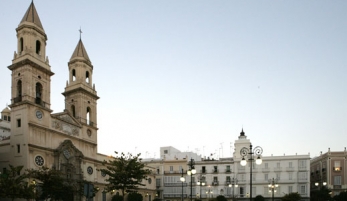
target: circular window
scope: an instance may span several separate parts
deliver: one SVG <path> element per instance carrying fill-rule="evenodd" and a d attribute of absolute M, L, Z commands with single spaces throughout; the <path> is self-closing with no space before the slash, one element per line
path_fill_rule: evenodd
<path fill-rule="evenodd" d="M 152 181 L 151 178 L 148 178 L 148 182 L 150 185 Z"/>
<path fill-rule="evenodd" d="M 87 173 L 91 175 L 93 173 L 93 169 L 90 165 L 87 169 Z"/>
<path fill-rule="evenodd" d="M 104 177 L 106 176 L 106 173 L 101 171 L 101 176 Z"/>
<path fill-rule="evenodd" d="M 35 159 L 35 164 L 39 166 L 43 166 L 44 164 L 44 160 L 42 156 L 36 156 Z"/>

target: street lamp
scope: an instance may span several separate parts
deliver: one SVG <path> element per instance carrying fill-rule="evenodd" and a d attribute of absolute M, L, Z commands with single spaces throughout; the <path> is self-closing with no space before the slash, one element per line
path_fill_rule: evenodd
<path fill-rule="evenodd" d="M 183 195 L 183 185 L 185 181 L 185 177 L 183 176 L 183 172 L 184 172 L 182 167 L 182 174 L 180 178 L 180 180 L 182 183 L 182 196 L 181 194 L 182 201 L 184 200 Z"/>
<path fill-rule="evenodd" d="M 197 181 L 197 185 L 201 186 L 200 187 L 200 191 L 199 198 L 203 197 L 201 196 L 201 192 L 202 186 L 205 186 L 205 183 L 203 178 L 202 175 L 201 175 L 198 182 Z"/>
<path fill-rule="evenodd" d="M 242 166 L 246 166 L 247 162 L 246 158 L 248 154 L 249 156 L 248 160 L 250 161 L 250 200 L 252 201 L 252 165 L 254 160 L 255 160 L 257 165 L 259 165 L 262 163 L 262 159 L 260 157 L 263 151 L 263 149 L 259 146 L 258 146 L 253 149 L 252 148 L 252 144 L 250 144 L 250 148 L 243 147 L 240 151 L 240 155 L 242 156 L 242 159 L 240 163 Z M 255 159 L 253 158 L 254 154 L 257 158 Z"/>
<path fill-rule="evenodd" d="M 234 201 L 234 197 L 235 199 L 234 194 L 234 188 L 236 187 L 237 189 L 238 185 L 238 180 L 234 178 L 233 178 L 231 182 L 231 184 L 229 184 L 229 187 L 232 187 L 233 190 L 232 191 L 233 201 Z"/>
<path fill-rule="evenodd" d="M 211 193 L 212 195 L 212 199 L 213 197 L 213 190 L 210 189 L 210 186 L 207 187 L 209 188 L 207 192 L 206 190 L 206 194 L 210 195 L 209 196 L 209 200 L 211 197 Z"/>
<path fill-rule="evenodd" d="M 192 201 L 192 179 L 194 174 L 196 174 L 196 169 L 194 168 L 194 164 L 195 164 L 194 160 L 191 158 L 190 162 L 188 163 L 189 169 L 187 172 L 187 175 L 190 175 L 191 179 L 190 182 L 191 180 L 190 185 L 190 200 Z"/>
<path fill-rule="evenodd" d="M 270 188 L 269 191 L 272 192 L 272 201 L 274 201 L 274 192 L 276 192 L 276 189 L 274 189 L 278 187 L 277 178 L 275 181 L 274 177 L 272 180 L 269 180 L 269 184 L 268 187 Z"/>

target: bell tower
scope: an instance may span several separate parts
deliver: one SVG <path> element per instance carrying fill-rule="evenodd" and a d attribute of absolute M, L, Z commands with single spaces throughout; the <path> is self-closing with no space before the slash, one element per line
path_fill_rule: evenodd
<path fill-rule="evenodd" d="M 95 89 L 95 84 L 93 84 L 93 66 L 90 60 L 81 38 L 80 39 L 68 63 L 69 75 L 69 80 L 67 81 L 65 91 L 62 93 L 65 97 L 65 110 L 69 111 L 71 115 L 79 121 L 83 126 L 83 137 L 88 139 L 92 139 L 96 144 L 97 137 L 95 136 L 91 137 L 92 134 L 96 134 L 97 130 L 97 101 L 99 98 Z"/>
<path fill-rule="evenodd" d="M 33 138 L 31 137 L 32 129 L 29 125 L 34 125 L 46 127 L 49 123 L 50 115 L 52 111 L 50 108 L 50 94 L 51 76 L 54 75 L 49 64 L 48 57 L 46 57 L 46 46 L 47 36 L 44 30 L 33 2 L 32 1 L 16 30 L 17 34 L 17 51 L 14 52 L 14 57 L 11 65 L 7 67 L 12 71 L 11 78 L 11 104 L 9 105 L 11 108 L 11 143 L 10 158 L 21 158 L 20 162 L 16 160 L 18 164 L 11 163 L 14 165 L 24 165 L 26 168 L 29 164 L 29 150 L 32 143 L 33 145 Z"/>
<path fill-rule="evenodd" d="M 32 2 L 16 30 L 17 34 L 17 50 L 14 54 L 14 58 L 11 65 L 8 67 L 12 72 L 12 90 L 11 95 L 12 99 L 11 103 L 12 103 L 11 107 L 15 106 L 19 103 L 27 103 L 42 107 L 45 111 L 50 111 L 50 77 L 54 74 L 51 70 L 48 59 L 46 56 L 46 45 L 47 37 L 40 20 L 33 2 Z"/>

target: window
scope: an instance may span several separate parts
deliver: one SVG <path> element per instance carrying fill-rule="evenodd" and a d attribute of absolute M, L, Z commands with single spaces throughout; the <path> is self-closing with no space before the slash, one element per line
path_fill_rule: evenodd
<path fill-rule="evenodd" d="M 280 180 L 280 173 L 276 173 L 276 179 L 279 180 Z"/>
<path fill-rule="evenodd" d="M 278 161 L 277 166 L 277 168 L 280 168 L 280 163 Z"/>
<path fill-rule="evenodd" d="M 268 163 L 265 163 L 265 169 L 268 169 Z"/>
<path fill-rule="evenodd" d="M 168 154 L 168 150 L 164 150 L 164 154 Z"/>
<path fill-rule="evenodd" d="M 89 73 L 90 72 L 86 71 L 86 79 L 85 80 L 88 84 L 89 82 L 90 79 L 89 78 Z"/>
<path fill-rule="evenodd" d="M 204 166 L 202 166 L 202 173 L 206 173 L 206 167 Z"/>
<path fill-rule="evenodd" d="M 300 194 L 305 194 L 306 192 L 306 186 L 305 185 L 301 185 L 300 188 Z"/>
<path fill-rule="evenodd" d="M 76 79 L 76 70 L 74 69 L 72 69 L 72 81 L 75 81 Z"/>
<path fill-rule="evenodd" d="M 73 117 L 76 117 L 75 112 L 75 106 L 73 105 L 71 105 L 71 112 Z"/>
<path fill-rule="evenodd" d="M 293 178 L 293 173 L 290 172 L 289 175 L 289 180 L 292 180 Z"/>
<path fill-rule="evenodd" d="M 9 115 L 8 117 L 8 121 L 10 122 L 11 121 L 11 117 Z"/>
<path fill-rule="evenodd" d="M 240 187 L 240 192 L 239 190 L 240 196 L 240 197 L 244 197 L 244 187 Z"/>
<path fill-rule="evenodd" d="M 307 173 L 305 172 L 299 172 L 298 176 L 299 178 L 299 180 L 307 180 Z"/>
<path fill-rule="evenodd" d="M 293 191 L 293 186 L 288 186 L 288 193 L 292 193 Z"/>
<path fill-rule="evenodd" d="M 217 166 L 214 166 L 214 170 L 212 171 L 217 172 Z"/>
<path fill-rule="evenodd" d="M 41 104 L 42 92 L 42 88 L 43 88 L 41 84 L 39 83 L 40 82 L 36 83 L 36 102 L 34 103 L 38 104 Z"/>
<path fill-rule="evenodd" d="M 229 182 L 229 184 L 231 180 L 230 176 L 226 176 L 226 182 Z"/>
<path fill-rule="evenodd" d="M 41 48 L 41 44 L 40 41 L 37 40 L 36 43 L 36 54 L 39 54 L 40 55 Z"/>
<path fill-rule="evenodd" d="M 231 172 L 230 169 L 230 165 L 227 165 L 226 168 L 226 172 Z"/>
<path fill-rule="evenodd" d="M 334 171 L 341 171 L 340 161 L 334 161 Z"/>
<path fill-rule="evenodd" d="M 341 176 L 334 176 L 334 185 L 341 185 Z"/>
<path fill-rule="evenodd" d="M 17 119 L 17 127 L 21 127 L 21 119 Z"/>
<path fill-rule="evenodd" d="M 306 168 L 306 161 L 304 160 L 299 160 L 299 168 Z"/>
<path fill-rule="evenodd" d="M 4 115 L 4 120 L 7 121 L 7 117 L 8 116 Z"/>
<path fill-rule="evenodd" d="M 170 166 L 170 172 L 173 172 L 173 166 Z"/>
<path fill-rule="evenodd" d="M 292 168 L 293 166 L 292 162 L 289 162 L 289 167 Z"/>
<path fill-rule="evenodd" d="M 20 144 L 17 144 L 17 153 L 20 153 Z"/>
<path fill-rule="evenodd" d="M 216 182 L 218 181 L 218 177 L 213 177 L 213 181 Z"/>
<path fill-rule="evenodd" d="M 269 178 L 268 179 L 268 174 L 264 174 L 264 178 L 266 182 Z"/>
<path fill-rule="evenodd" d="M 90 107 L 87 107 L 87 109 L 86 113 L 87 111 L 86 116 L 86 120 L 88 125 L 92 125 L 91 120 L 90 122 L 91 116 L 91 111 Z"/>
<path fill-rule="evenodd" d="M 24 47 L 23 42 L 24 42 L 22 37 L 21 39 L 20 37 L 20 44 L 19 49 L 19 53 L 22 53 L 23 49 L 23 45 Z"/>

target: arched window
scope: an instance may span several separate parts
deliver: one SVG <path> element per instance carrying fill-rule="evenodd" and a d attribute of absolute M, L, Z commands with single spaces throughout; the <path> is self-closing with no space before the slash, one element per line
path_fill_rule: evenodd
<path fill-rule="evenodd" d="M 22 99 L 22 81 L 20 80 L 18 80 L 17 85 L 17 91 L 16 98 L 15 96 L 14 102 L 20 102 Z"/>
<path fill-rule="evenodd" d="M 37 104 L 41 104 L 42 103 L 41 99 L 42 101 L 42 86 L 39 82 L 37 83 L 36 84 L 36 92 L 35 90 L 36 94 L 36 100 L 35 100 Z"/>
<path fill-rule="evenodd" d="M 41 48 L 41 43 L 38 39 L 36 42 L 36 54 L 40 54 Z"/>
<path fill-rule="evenodd" d="M 75 81 L 76 79 L 76 73 L 75 69 L 72 69 L 72 81 Z"/>
<path fill-rule="evenodd" d="M 75 113 L 75 106 L 73 104 L 71 107 L 71 112 L 74 118 L 75 116 L 76 118 Z"/>
<path fill-rule="evenodd" d="M 89 82 L 89 73 L 90 72 L 86 71 L 86 80 L 85 80 L 88 84 Z"/>
<path fill-rule="evenodd" d="M 88 125 L 92 125 L 92 122 L 90 121 L 91 117 L 91 111 L 90 107 L 87 107 L 87 109 L 86 113 L 87 111 L 86 116 L 86 120 Z"/>
<path fill-rule="evenodd" d="M 19 53 L 22 53 L 24 44 L 23 43 L 23 38 L 20 38 L 20 42 Z"/>

